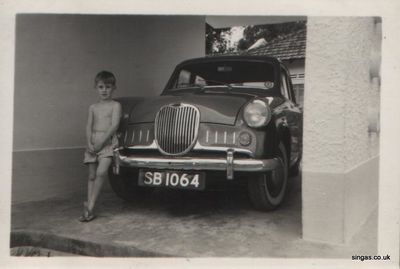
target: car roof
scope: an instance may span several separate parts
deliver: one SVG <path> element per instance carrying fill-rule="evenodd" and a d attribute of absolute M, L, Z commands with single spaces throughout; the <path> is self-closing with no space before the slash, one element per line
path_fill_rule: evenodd
<path fill-rule="evenodd" d="M 243 55 L 229 55 L 225 56 L 208 56 L 196 58 L 189 59 L 182 62 L 177 66 L 179 66 L 194 63 L 203 63 L 221 61 L 227 60 L 227 61 L 231 60 L 256 61 L 262 61 L 274 63 L 281 63 L 281 62 L 278 58 L 267 56 L 263 56 Z"/>

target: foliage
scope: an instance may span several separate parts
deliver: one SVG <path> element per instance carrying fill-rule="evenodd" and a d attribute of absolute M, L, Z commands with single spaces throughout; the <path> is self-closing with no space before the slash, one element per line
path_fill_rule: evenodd
<path fill-rule="evenodd" d="M 231 28 L 224 28 L 216 29 L 212 27 L 208 24 L 206 22 L 206 54 L 208 54 L 226 52 L 233 51 L 231 50 L 233 49 L 228 47 L 229 39 L 230 34 L 231 36 Z"/>
<path fill-rule="evenodd" d="M 237 42 L 234 47 L 229 47 L 229 39 L 231 36 L 231 28 L 215 29 L 207 24 L 206 27 L 206 54 L 219 53 L 225 53 L 235 51 L 246 50 L 258 40 L 264 38 L 268 42 L 274 39 L 297 31 L 306 28 L 306 21 L 299 21 L 297 22 L 293 22 L 276 24 L 256 25 L 245 26 L 243 33 L 243 37 Z"/>

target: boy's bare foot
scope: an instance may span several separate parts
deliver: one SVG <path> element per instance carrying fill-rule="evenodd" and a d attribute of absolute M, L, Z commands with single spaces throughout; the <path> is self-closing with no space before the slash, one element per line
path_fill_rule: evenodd
<path fill-rule="evenodd" d="M 81 222 L 86 222 L 86 217 L 83 215 L 82 215 L 77 219 Z"/>
<path fill-rule="evenodd" d="M 87 203 L 86 200 L 83 204 L 83 211 L 82 215 L 77 219 L 81 222 L 86 222 L 87 216 L 88 215 L 87 212 L 88 211 L 87 208 Z"/>
<path fill-rule="evenodd" d="M 88 222 L 94 220 L 96 217 L 92 212 L 88 211 L 88 214 L 86 218 L 86 222 Z"/>
<path fill-rule="evenodd" d="M 86 202 L 84 202 L 84 208 L 82 216 L 80 216 L 78 220 L 81 222 L 87 222 L 91 221 L 96 218 L 96 217 L 91 210 L 90 212 L 88 208 L 88 203 Z"/>

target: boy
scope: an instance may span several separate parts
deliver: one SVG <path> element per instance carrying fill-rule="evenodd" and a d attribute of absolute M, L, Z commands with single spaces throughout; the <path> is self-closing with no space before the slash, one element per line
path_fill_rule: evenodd
<path fill-rule="evenodd" d="M 118 145 L 118 141 L 116 135 L 116 131 L 118 127 L 121 115 L 121 105 L 112 99 L 113 92 L 116 88 L 116 78 L 111 72 L 105 71 L 100 71 L 95 78 L 95 88 L 98 92 L 99 98 L 99 102 L 91 105 L 89 108 L 88 122 L 86 127 L 87 147 L 84 158 L 84 163 L 88 165 L 89 170 L 88 187 L 88 197 L 87 202 L 84 202 L 84 213 L 78 220 L 82 222 L 87 222 L 94 219 L 93 209 L 100 192 L 102 186 L 105 180 L 108 176 L 108 171 L 112 161 L 113 151 Z"/>

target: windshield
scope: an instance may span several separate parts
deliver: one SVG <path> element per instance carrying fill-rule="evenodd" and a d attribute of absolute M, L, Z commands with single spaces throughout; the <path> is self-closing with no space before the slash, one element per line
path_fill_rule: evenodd
<path fill-rule="evenodd" d="M 203 88 L 208 87 L 249 87 L 267 89 L 273 88 L 275 84 L 274 80 L 274 67 L 271 63 L 250 61 L 223 61 L 219 62 L 194 63 L 186 65 L 176 72 L 172 81 L 166 89 L 173 90 L 191 87 L 199 87 Z"/>

